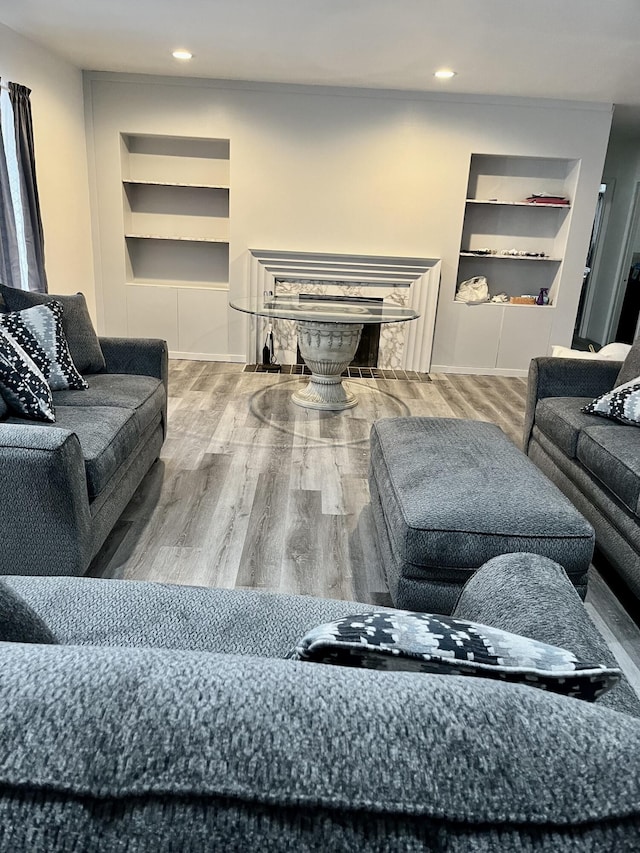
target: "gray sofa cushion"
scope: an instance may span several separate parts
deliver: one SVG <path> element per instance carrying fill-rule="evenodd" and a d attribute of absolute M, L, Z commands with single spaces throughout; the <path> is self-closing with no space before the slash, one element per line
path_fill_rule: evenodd
<path fill-rule="evenodd" d="M 0 580 L 0 641 L 6 642 L 37 643 L 49 644 L 58 642 L 56 638 L 40 616 L 8 585 Z"/>
<path fill-rule="evenodd" d="M 572 397 L 555 397 L 553 398 L 544 398 L 537 403 L 535 411 L 535 422 L 537 427 L 550 439 L 570 458 L 575 458 L 579 434 L 581 429 L 594 423 L 594 417 L 581 411 L 582 407 L 591 402 L 592 398 Z"/>
<path fill-rule="evenodd" d="M 0 824 L 13 830 L 16 850 L 47 851 L 60 849 L 55 840 L 70 839 L 77 849 L 122 850 L 123 838 L 131 850 L 248 849 L 280 850 L 325 850 L 446 850 L 456 853 L 472 850 L 631 850 L 640 830 L 640 725 L 636 719 L 564 697 L 484 679 L 380 673 L 259 658 L 164 650 L 10 645 L 3 652 L 0 743 L 13 746 L 2 750 Z M 358 835 L 345 844 L 345 828 L 354 826 Z"/>
<path fill-rule="evenodd" d="M 37 305 L 45 304 L 53 300 L 60 302 L 64 310 L 62 321 L 72 359 L 76 367 L 81 373 L 90 372 L 98 372 L 105 369 L 105 361 L 100 344 L 91 320 L 84 295 L 80 293 L 72 295 L 55 295 L 23 291 L 0 284 L 0 294 L 8 311 L 19 311 Z"/>
<path fill-rule="evenodd" d="M 638 516 L 640 492 L 640 440 L 634 429 L 627 426 L 611 424 L 614 428 L 598 425 L 590 426 L 582 430 L 578 442 L 577 459 L 634 514 Z"/>
<path fill-rule="evenodd" d="M 77 435 L 84 458 L 88 493 L 91 501 L 99 495 L 117 470 L 128 458 L 140 439 L 140 431 L 133 411 L 125 408 L 105 407 L 59 406 L 56 410 L 56 426 L 71 431 Z M 18 419 L 10 418 L 8 423 L 15 423 Z M 33 424 L 44 429 L 44 424 Z"/>
<path fill-rule="evenodd" d="M 165 390 L 161 381 L 149 376 L 126 374 L 87 374 L 86 378 L 89 383 L 89 389 L 80 393 L 71 391 L 59 391 L 52 394 L 55 407 L 66 406 L 83 407 L 106 406 L 124 408 L 134 411 L 138 426 L 141 433 L 155 420 L 165 404 Z"/>
<path fill-rule="evenodd" d="M 40 614 L 63 643 L 128 646 L 149 646 L 284 658 L 298 639 L 315 625 L 353 614 L 353 602 L 248 590 L 215 589 L 144 582 L 61 577 L 6 577 L 6 584 L 25 599 L 35 612 Z M 358 603 L 358 608 L 364 612 L 382 610 L 377 606 Z"/>

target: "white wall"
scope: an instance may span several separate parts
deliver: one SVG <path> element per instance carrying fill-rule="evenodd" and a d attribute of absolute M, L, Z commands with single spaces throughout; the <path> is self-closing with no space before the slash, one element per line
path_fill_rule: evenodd
<path fill-rule="evenodd" d="M 87 298 L 91 313 L 95 316 L 95 294 L 91 236 L 87 161 L 85 137 L 82 72 L 43 48 L 0 23 L 0 75 L 4 84 L 10 81 L 25 85 L 32 90 L 31 98 L 34 130 L 37 177 L 45 239 L 45 261 L 50 293 L 64 294 L 82 291 Z"/>
<path fill-rule="evenodd" d="M 592 295 L 587 304 L 589 312 L 585 327 L 585 336 L 603 345 L 614 339 L 621 301 L 629 269 L 624 267 L 623 254 L 633 212 L 632 208 L 636 186 L 640 180 L 640 134 L 614 130 L 611 135 L 604 166 L 603 181 L 608 182 L 615 181 L 613 196 L 605 233 L 602 237 L 602 246 L 597 263 L 596 275 L 592 284 Z"/>
<path fill-rule="evenodd" d="M 92 120 L 101 264 L 99 286 L 105 295 L 103 326 L 109 334 L 127 334 L 120 158 L 120 133 L 222 137 L 231 139 L 230 294 L 242 295 L 247 248 L 337 252 L 443 258 L 443 272 L 433 362 L 447 365 L 452 341 L 458 333 L 453 298 L 470 156 L 472 152 L 567 158 L 581 161 L 563 272 L 563 288 L 553 312 L 552 344 L 569 345 L 611 120 L 610 106 L 446 96 L 364 90 L 345 90 L 261 85 L 95 73 L 87 75 L 87 93 Z M 246 349 L 244 318 L 229 311 L 227 354 L 242 358 Z"/>

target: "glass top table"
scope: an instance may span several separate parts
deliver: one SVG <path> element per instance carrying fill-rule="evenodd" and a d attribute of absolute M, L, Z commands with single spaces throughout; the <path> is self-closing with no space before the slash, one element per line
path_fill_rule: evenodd
<path fill-rule="evenodd" d="M 293 295 L 275 297 L 269 293 L 262 296 L 237 298 L 230 301 L 230 306 L 239 311 L 271 319 L 288 319 L 296 322 L 300 353 L 312 373 L 308 385 L 291 396 L 295 404 L 309 408 L 338 411 L 356 406 L 357 398 L 342 384 L 342 374 L 354 358 L 364 324 L 404 322 L 417 319 L 419 315 L 412 309 L 377 300 L 358 299 L 353 301 L 328 297 L 300 297 Z"/>

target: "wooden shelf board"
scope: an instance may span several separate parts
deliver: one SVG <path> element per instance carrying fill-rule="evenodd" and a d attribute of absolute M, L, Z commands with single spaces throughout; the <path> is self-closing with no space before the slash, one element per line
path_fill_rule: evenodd
<path fill-rule="evenodd" d="M 563 260 L 561 258 L 541 257 L 535 257 L 511 255 L 493 254 L 480 254 L 472 252 L 460 252 L 460 257 L 470 257 L 484 260 L 488 259 L 493 260 L 525 261 L 546 262 L 559 263 Z"/>
<path fill-rule="evenodd" d="M 229 184 L 193 183 L 161 181 L 133 179 L 123 179 L 123 183 L 126 184 L 154 186 L 175 187 L 193 188 L 212 189 L 229 190 Z"/>
<path fill-rule="evenodd" d="M 464 306 L 476 308 L 481 306 L 502 307 L 524 309 L 552 309 L 557 306 L 550 304 L 544 305 L 515 303 L 507 302 L 488 302 L 468 305 L 465 303 L 454 300 L 454 304 Z"/>
<path fill-rule="evenodd" d="M 160 287 L 191 289 L 200 289 L 224 291 L 229 291 L 229 286 L 228 282 L 220 281 L 177 280 L 153 278 L 134 278 L 125 282 L 126 286 Z"/>
<path fill-rule="evenodd" d="M 209 243 L 229 244 L 228 238 L 212 238 L 192 236 L 183 236 L 173 235 L 169 236 L 165 235 L 150 234 L 134 233 L 125 233 L 124 237 L 128 238 L 150 240 L 170 240 L 186 242 Z"/>
<path fill-rule="evenodd" d="M 571 208 L 571 204 L 545 203 L 537 203 L 522 201 L 507 201 L 495 200 L 473 199 L 466 199 L 467 204 L 476 204 L 500 206 L 520 206 L 530 208 L 546 208 L 565 209 L 567 210 Z"/>

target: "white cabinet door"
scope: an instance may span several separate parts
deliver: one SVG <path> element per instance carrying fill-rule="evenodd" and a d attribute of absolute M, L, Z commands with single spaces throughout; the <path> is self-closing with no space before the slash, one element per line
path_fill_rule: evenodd
<path fill-rule="evenodd" d="M 178 328 L 179 352 L 186 355 L 204 356 L 218 360 L 225 360 L 229 354 L 228 337 L 228 290 L 190 289 L 184 288 L 178 290 Z"/>
<path fill-rule="evenodd" d="M 445 359 L 439 358 L 440 364 L 454 366 L 461 371 L 465 368 L 472 368 L 471 372 L 476 372 L 480 368 L 494 368 L 495 366 L 504 306 L 491 304 L 470 305 L 455 303 L 452 314 L 454 321 L 443 343 L 443 348 L 446 352 Z"/>
<path fill-rule="evenodd" d="M 160 338 L 166 340 L 169 350 L 178 350 L 178 309 L 177 288 L 162 286 L 134 285 L 127 285 L 126 291 L 127 309 L 127 328 L 129 337 L 143 337 Z"/>
<path fill-rule="evenodd" d="M 534 306 L 509 306 L 504 308 L 505 312 L 497 355 L 496 367 L 503 368 L 527 370 L 532 358 L 547 355 L 549 348 L 549 343 L 554 313 L 554 308 Z"/>

